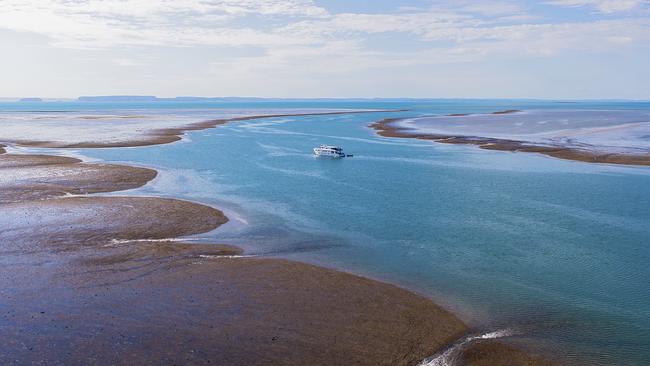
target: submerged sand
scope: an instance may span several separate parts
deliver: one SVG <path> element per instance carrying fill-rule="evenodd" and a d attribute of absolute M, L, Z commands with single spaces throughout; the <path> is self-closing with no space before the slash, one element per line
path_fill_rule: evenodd
<path fill-rule="evenodd" d="M 0 339 L 0 364 L 101 364 L 344 365 L 414 365 L 466 334 L 469 328 L 460 320 L 428 299 L 397 287 L 343 272 L 280 259 L 248 258 L 238 247 L 188 241 L 185 237 L 216 229 L 228 220 L 220 210 L 196 203 L 160 197 L 96 196 L 91 193 L 125 190 L 141 186 L 155 177 L 154 170 L 118 165 L 85 163 L 73 158 L 38 155 L 0 154 L 0 172 L 5 176 L 0 185 L 0 298 L 0 326 L 4 334 Z M 510 359 L 498 344 L 489 353 L 467 354 L 474 360 Z"/>

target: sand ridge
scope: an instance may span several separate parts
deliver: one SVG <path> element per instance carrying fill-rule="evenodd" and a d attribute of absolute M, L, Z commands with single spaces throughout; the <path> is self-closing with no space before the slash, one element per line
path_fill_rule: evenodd
<path fill-rule="evenodd" d="M 58 197 L 73 194 L 84 194 L 119 191 L 136 188 L 155 178 L 157 174 L 155 170 L 144 168 L 113 164 L 93 164 L 83 163 L 80 159 L 66 157 L 42 155 L 2 154 L 0 158 L 0 203 L 23 202 L 21 201 Z"/>

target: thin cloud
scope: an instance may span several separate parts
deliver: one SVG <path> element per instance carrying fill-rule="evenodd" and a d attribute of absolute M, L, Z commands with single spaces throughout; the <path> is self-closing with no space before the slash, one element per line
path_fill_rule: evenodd
<path fill-rule="evenodd" d="M 396 11 L 378 13 L 371 10 L 354 12 L 332 12 L 310 0 L 188 0 L 184 1 L 118 0 L 38 0 L 32 1 L 0 0 L 0 26 L 9 35 L 19 32 L 38 35 L 39 48 L 50 55 L 72 51 L 77 55 L 101 53 L 121 72 L 134 72 L 147 63 L 152 79 L 161 64 L 178 71 L 178 76 L 164 74 L 170 86 L 174 77 L 181 83 L 201 84 L 206 80 L 183 69 L 185 52 L 178 52 L 177 48 L 186 48 L 193 56 L 192 63 L 223 85 L 238 87 L 274 80 L 274 86 L 291 81 L 297 87 L 310 80 L 319 80 L 319 87 L 337 80 L 346 82 L 356 75 L 365 74 L 381 80 L 407 75 L 414 68 L 432 66 L 432 70 L 441 70 L 447 65 L 474 63 L 479 71 L 484 64 L 514 60 L 525 62 L 573 56 L 600 58 L 603 54 L 623 60 L 619 55 L 646 54 L 650 45 L 650 18 L 632 13 L 603 15 L 590 13 L 578 21 L 537 13 L 521 2 L 498 0 L 488 2 L 470 1 L 440 1 L 434 7 L 412 8 L 396 7 Z M 554 6 L 592 6 L 605 11 L 633 9 L 633 4 L 611 6 L 602 1 L 554 0 Z M 244 85 L 236 81 L 248 80 Z M 155 54 L 158 58 L 146 58 Z"/>
<path fill-rule="evenodd" d="M 643 6 L 644 4 L 647 5 L 647 1 L 641 0 L 554 0 L 546 2 L 548 4 L 569 7 L 583 7 L 587 6 L 592 7 L 603 13 L 610 13 L 625 12 L 637 9 Z"/>

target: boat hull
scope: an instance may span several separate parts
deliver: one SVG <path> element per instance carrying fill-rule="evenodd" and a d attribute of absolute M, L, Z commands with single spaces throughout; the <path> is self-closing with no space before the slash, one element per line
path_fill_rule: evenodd
<path fill-rule="evenodd" d="M 345 157 L 347 155 L 343 154 L 335 153 L 332 152 L 322 151 L 317 148 L 313 149 L 315 155 L 319 157 L 341 158 Z"/>

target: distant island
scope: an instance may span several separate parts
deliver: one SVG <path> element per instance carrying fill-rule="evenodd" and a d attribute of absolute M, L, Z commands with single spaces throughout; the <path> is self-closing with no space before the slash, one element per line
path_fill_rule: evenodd
<path fill-rule="evenodd" d="M 117 95 L 113 96 L 81 96 L 77 98 L 78 101 L 83 102 L 159 102 L 172 101 L 181 102 L 204 101 L 216 101 L 239 100 L 259 100 L 260 98 L 217 97 L 205 97 L 183 96 L 166 98 L 162 98 L 154 96 L 123 95 L 122 95 Z"/>
<path fill-rule="evenodd" d="M 77 101 L 84 102 L 126 102 L 141 101 L 139 102 L 148 101 L 156 101 L 158 97 L 152 96 L 143 96 L 121 95 L 115 96 L 80 96 Z"/>
<path fill-rule="evenodd" d="M 23 98 L 19 99 L 19 102 L 42 102 L 43 100 L 42 98 L 30 97 L 26 98 Z"/>
<path fill-rule="evenodd" d="M 266 102 L 280 101 L 285 102 L 311 102 L 315 101 L 324 102 L 335 102 L 339 101 L 354 102 L 376 101 L 387 102 L 404 102 L 423 101 L 442 100 L 438 98 L 278 98 L 256 97 L 235 97 L 231 96 L 219 97 L 184 96 L 168 97 L 162 97 L 143 95 L 110 95 L 106 96 L 81 96 L 76 99 L 80 102 Z M 452 101 L 460 101 L 465 99 L 444 99 Z M 518 99 L 521 101 L 526 101 L 526 99 Z"/>

